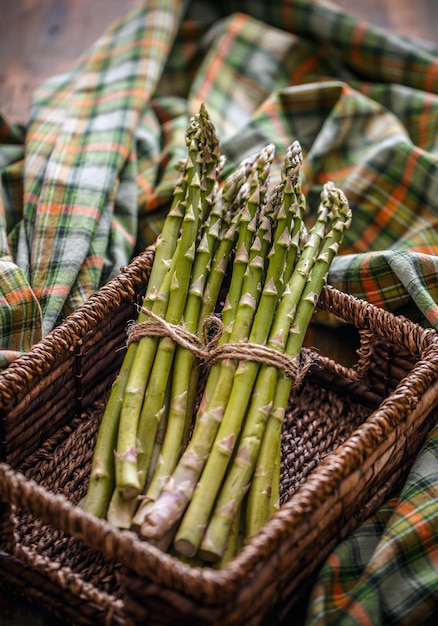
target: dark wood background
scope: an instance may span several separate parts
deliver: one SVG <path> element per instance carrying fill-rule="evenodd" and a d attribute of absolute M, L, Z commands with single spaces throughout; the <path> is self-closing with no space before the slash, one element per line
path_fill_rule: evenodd
<path fill-rule="evenodd" d="M 0 0 L 0 111 L 12 122 L 27 122 L 30 98 L 34 88 L 46 78 L 63 70 L 93 43 L 108 25 L 128 10 L 138 0 Z M 354 15 L 375 25 L 413 37 L 425 39 L 437 43 L 438 9 L 438 0 L 338 0 L 337 4 Z M 59 624 L 40 611 L 26 606 L 26 602 L 11 595 L 0 592 L 0 625 L 5 626 L 54 626 Z M 331 353 L 333 334 L 328 337 L 319 337 L 312 345 L 328 344 L 327 352 Z"/>

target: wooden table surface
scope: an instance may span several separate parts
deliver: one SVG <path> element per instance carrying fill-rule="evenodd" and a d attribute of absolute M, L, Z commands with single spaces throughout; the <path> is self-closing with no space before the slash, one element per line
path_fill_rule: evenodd
<path fill-rule="evenodd" d="M 0 0 L 0 111 L 11 121 L 24 123 L 27 119 L 31 94 L 34 88 L 45 79 L 63 70 L 93 43 L 106 27 L 135 4 L 136 0 L 17 0 Z M 422 38 L 437 43 L 438 0 L 337 0 L 337 4 L 352 14 L 371 23 L 408 36 Z M 5 626 L 46 626 L 57 624 L 42 612 L 31 609 L 21 600 L 16 600 L 13 596 L 0 593 L 0 625 Z"/>

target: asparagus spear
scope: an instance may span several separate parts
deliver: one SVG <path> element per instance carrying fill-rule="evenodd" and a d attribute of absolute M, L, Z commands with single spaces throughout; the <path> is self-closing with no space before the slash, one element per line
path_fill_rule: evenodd
<path fill-rule="evenodd" d="M 137 349 L 138 344 L 134 342 L 129 344 L 119 373 L 113 384 L 108 401 L 106 405 L 94 450 L 89 482 L 86 497 L 82 505 L 85 510 L 99 517 L 105 517 L 115 482 L 114 455 L 119 427 L 119 422 L 124 393 Z M 174 252 L 183 215 L 183 204 L 186 193 L 187 183 L 187 178 L 182 171 L 176 184 L 171 205 L 161 232 L 156 241 L 154 258 L 143 304 L 147 308 L 152 308 L 154 301 L 162 299 L 160 288 Z M 138 317 L 139 322 L 145 321 L 146 317 L 141 311 Z"/>
<path fill-rule="evenodd" d="M 224 276 L 237 235 L 236 203 L 241 201 L 240 191 L 247 176 L 247 165 L 240 167 L 231 175 L 226 180 L 217 199 L 218 209 L 213 208 L 212 213 L 220 218 L 222 231 L 219 235 L 219 243 L 214 251 L 214 243 L 218 233 L 207 224 L 205 230 L 207 235 L 204 240 L 207 245 L 201 245 L 198 249 L 195 266 L 192 284 L 184 318 L 187 330 L 201 337 L 205 320 L 213 311 L 216 305 Z M 171 401 L 166 432 L 159 461 L 156 466 L 150 483 L 140 506 L 133 520 L 133 524 L 136 528 L 141 526 L 148 503 L 156 499 L 174 468 L 187 438 L 188 428 L 193 410 L 194 393 L 191 388 L 196 387 L 199 375 L 199 368 L 194 366 L 195 357 L 191 351 L 179 346 L 176 353 L 172 386 Z M 208 274 L 204 271 L 211 261 L 212 266 Z"/>
<path fill-rule="evenodd" d="M 121 406 L 120 421 L 116 452 L 116 487 L 125 498 L 134 497 L 139 493 L 141 486 L 137 468 L 137 426 L 149 377 L 153 364 L 158 342 L 158 337 L 145 336 L 137 343 L 135 356 L 126 385 Z M 167 280 L 162 282 L 154 298 L 149 302 L 151 305 L 150 310 L 161 317 L 165 316 L 169 299 L 170 287 L 170 270 L 168 266 Z M 187 163 L 185 174 L 187 177 L 192 169 L 191 163 Z M 184 200 L 185 210 L 184 215 L 187 211 L 187 204 Z M 178 238 L 178 246 L 180 243 L 181 237 Z"/>
<path fill-rule="evenodd" d="M 257 462 L 258 470 L 254 476 L 248 496 L 247 533 L 248 538 L 257 533 L 269 518 L 277 505 L 278 495 L 274 496 L 274 502 L 268 502 L 264 496 L 278 494 L 278 468 L 274 467 L 279 461 L 280 454 L 272 455 L 272 446 L 274 441 L 281 442 L 281 431 L 285 412 L 290 394 L 293 381 L 280 371 L 277 383 L 271 414 L 267 424 Z M 333 259 L 337 253 L 345 231 L 351 223 L 351 213 L 345 195 L 331 183 L 327 183 L 322 190 L 321 201 L 333 210 L 333 223 L 331 231 L 327 235 L 321 250 L 316 260 L 303 293 L 287 343 L 286 352 L 291 358 L 298 358 L 302 345 L 302 336 L 307 328 L 322 289 L 326 281 L 327 273 Z M 273 484 L 276 469 L 277 479 Z"/>
<path fill-rule="evenodd" d="M 217 432 L 223 413 L 223 398 L 227 397 L 237 364 L 229 359 L 212 367 L 196 419 L 193 435 L 186 449 L 158 499 L 149 506 L 140 533 L 149 539 L 157 540 L 178 522 L 190 499 Z M 254 315 L 254 308 L 248 306 L 253 303 L 245 295 L 241 298 L 242 289 L 249 260 L 249 250 L 253 240 L 256 227 L 256 218 L 266 189 L 267 181 L 273 156 L 273 146 L 263 149 L 256 161 L 255 173 L 251 180 L 251 191 L 247 202 L 240 215 L 240 229 L 230 286 L 223 311 L 224 333 L 222 341 L 229 337 L 231 341 L 240 341 L 248 336 L 249 315 L 233 315 L 237 301 Z M 209 384 L 210 376 L 214 382 L 214 386 Z M 257 289 L 251 296 L 258 297 Z"/>
<path fill-rule="evenodd" d="M 108 507 L 114 487 L 114 451 L 119 423 L 120 409 L 127 378 L 135 355 L 135 347 L 133 343 L 128 348 L 119 373 L 113 384 L 108 401 L 106 405 L 100 426 L 93 454 L 91 470 L 86 496 L 82 504 L 82 508 L 98 517 L 102 518 L 106 516 Z"/>
<path fill-rule="evenodd" d="M 133 365 L 125 392 L 121 415 L 121 427 L 119 431 L 116 465 L 116 487 L 124 498 L 129 499 L 138 496 L 144 486 L 151 456 L 157 428 L 157 414 L 162 410 L 167 380 L 163 380 L 163 373 L 169 372 L 175 346 L 174 341 L 166 337 L 159 339 L 146 336 L 143 349 Z M 218 141 L 205 109 L 201 109 L 200 113 L 192 118 L 187 134 L 188 157 L 186 166 L 187 178 L 187 204 L 182 223 L 182 230 L 174 257 L 174 267 L 166 310 L 157 312 L 171 323 L 180 323 L 189 284 L 201 214 L 208 205 L 203 205 L 202 200 L 209 195 L 212 187 L 210 172 L 215 171 L 219 160 Z M 202 192 L 200 180 L 209 182 Z"/>
<path fill-rule="evenodd" d="M 237 453 L 223 485 L 198 555 L 205 560 L 214 560 L 220 558 L 226 548 L 227 538 L 235 512 L 248 488 L 256 463 L 262 439 L 265 439 L 264 451 L 267 457 L 259 464 L 258 477 L 264 474 L 272 476 L 273 466 L 260 472 L 261 464 L 275 462 L 275 455 L 281 434 L 281 421 L 286 409 L 293 381 L 273 366 L 264 365 L 260 371 L 255 390 Z M 320 233 L 313 241 L 315 257 L 302 292 L 298 295 L 288 320 L 280 319 L 285 313 L 285 307 L 280 305 L 277 317 L 273 326 L 273 332 L 282 329 L 281 336 L 286 354 L 294 361 L 298 361 L 304 337 L 321 291 L 325 283 L 328 270 L 342 240 L 345 229 L 350 225 L 351 215 L 345 196 L 330 183 L 324 186 L 319 212 L 320 218 L 331 224 L 327 232 L 321 234 L 321 223 L 315 229 Z M 297 272 L 299 263 L 292 277 L 284 300 L 290 302 L 289 293 L 295 293 L 295 283 L 301 284 L 301 276 Z M 258 509 L 258 498 L 254 496 L 254 500 L 248 507 L 247 515 L 253 516 Z M 262 495 L 266 501 L 269 490 L 269 484 L 263 487 Z M 279 345 L 280 336 L 273 336 L 272 346 Z M 265 433 L 267 421 L 271 428 Z M 254 528 L 250 520 L 250 527 Z"/>
<path fill-rule="evenodd" d="M 229 398 L 223 398 L 222 402 L 226 406 L 223 418 L 213 446 L 199 481 L 177 532 L 174 544 L 175 550 L 185 555 L 194 555 L 200 543 L 218 492 L 237 441 L 238 434 L 242 425 L 260 365 L 254 361 L 241 361 L 235 373 Z M 295 193 L 294 181 L 298 178 L 302 156 L 300 146 L 295 142 L 288 151 L 283 164 L 281 189 L 276 189 L 270 199 L 271 204 L 280 203 L 274 240 L 269 253 L 269 264 L 265 278 L 261 267 L 260 281 L 266 281 L 249 336 L 249 343 L 264 344 L 268 338 L 269 331 L 275 311 L 283 286 L 284 266 L 290 247 L 292 225 L 298 232 L 302 216 Z M 293 263 L 295 259 L 289 254 L 289 261 Z"/>

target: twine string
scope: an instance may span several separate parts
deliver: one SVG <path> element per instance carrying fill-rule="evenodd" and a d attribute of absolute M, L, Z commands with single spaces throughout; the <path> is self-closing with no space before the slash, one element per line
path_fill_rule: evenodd
<path fill-rule="evenodd" d="M 135 323 L 128 329 L 128 343 L 135 342 L 146 336 L 155 337 L 169 337 L 176 343 L 194 354 L 202 364 L 208 367 L 221 360 L 231 359 L 256 361 L 279 369 L 289 378 L 293 380 L 295 386 L 299 386 L 308 370 L 315 361 L 315 354 L 302 348 L 298 357 L 294 359 L 283 353 L 264 345 L 245 342 L 218 344 L 223 332 L 222 321 L 215 315 L 208 316 L 203 323 L 203 338 L 202 342 L 195 334 L 189 332 L 183 325 L 175 325 L 158 316 L 145 307 L 141 307 L 141 311 L 150 319 Z"/>

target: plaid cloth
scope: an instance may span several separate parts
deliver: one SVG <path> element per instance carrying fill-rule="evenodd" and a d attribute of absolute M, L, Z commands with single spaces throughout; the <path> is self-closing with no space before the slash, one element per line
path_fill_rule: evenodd
<path fill-rule="evenodd" d="M 209 0 L 144 0 L 113 26 L 68 71 L 47 81 L 35 92 L 28 124 L 21 128 L 0 117 L 0 350 L 0 366 L 5 366 L 51 330 L 159 234 L 176 178 L 175 165 L 185 153 L 184 135 L 189 117 L 204 103 L 216 127 L 227 162 L 224 176 L 243 158 L 271 142 L 276 146 L 275 180 L 287 146 L 298 138 L 304 150 L 303 178 L 311 212 L 315 212 L 322 185 L 330 178 L 347 193 L 353 212 L 353 222 L 327 280 L 338 288 L 438 330 L 438 47 L 384 31 L 356 19 L 323 0 Z M 344 624 L 419 623 L 438 606 L 436 565 L 438 537 L 436 463 L 438 431 L 432 433 L 417 466 L 399 500 L 387 504 L 331 557 L 316 584 L 308 618 L 310 624 Z M 433 457 L 436 466 L 431 474 L 426 468 Z"/>
<path fill-rule="evenodd" d="M 432 431 L 412 468 L 409 476 L 399 496 L 385 504 L 362 526 L 336 548 L 321 570 L 310 601 L 307 626 L 339 625 L 346 626 L 367 626 L 397 624 L 409 626 L 423 624 L 429 619 L 430 626 L 437 623 L 438 595 L 438 424 Z"/>

